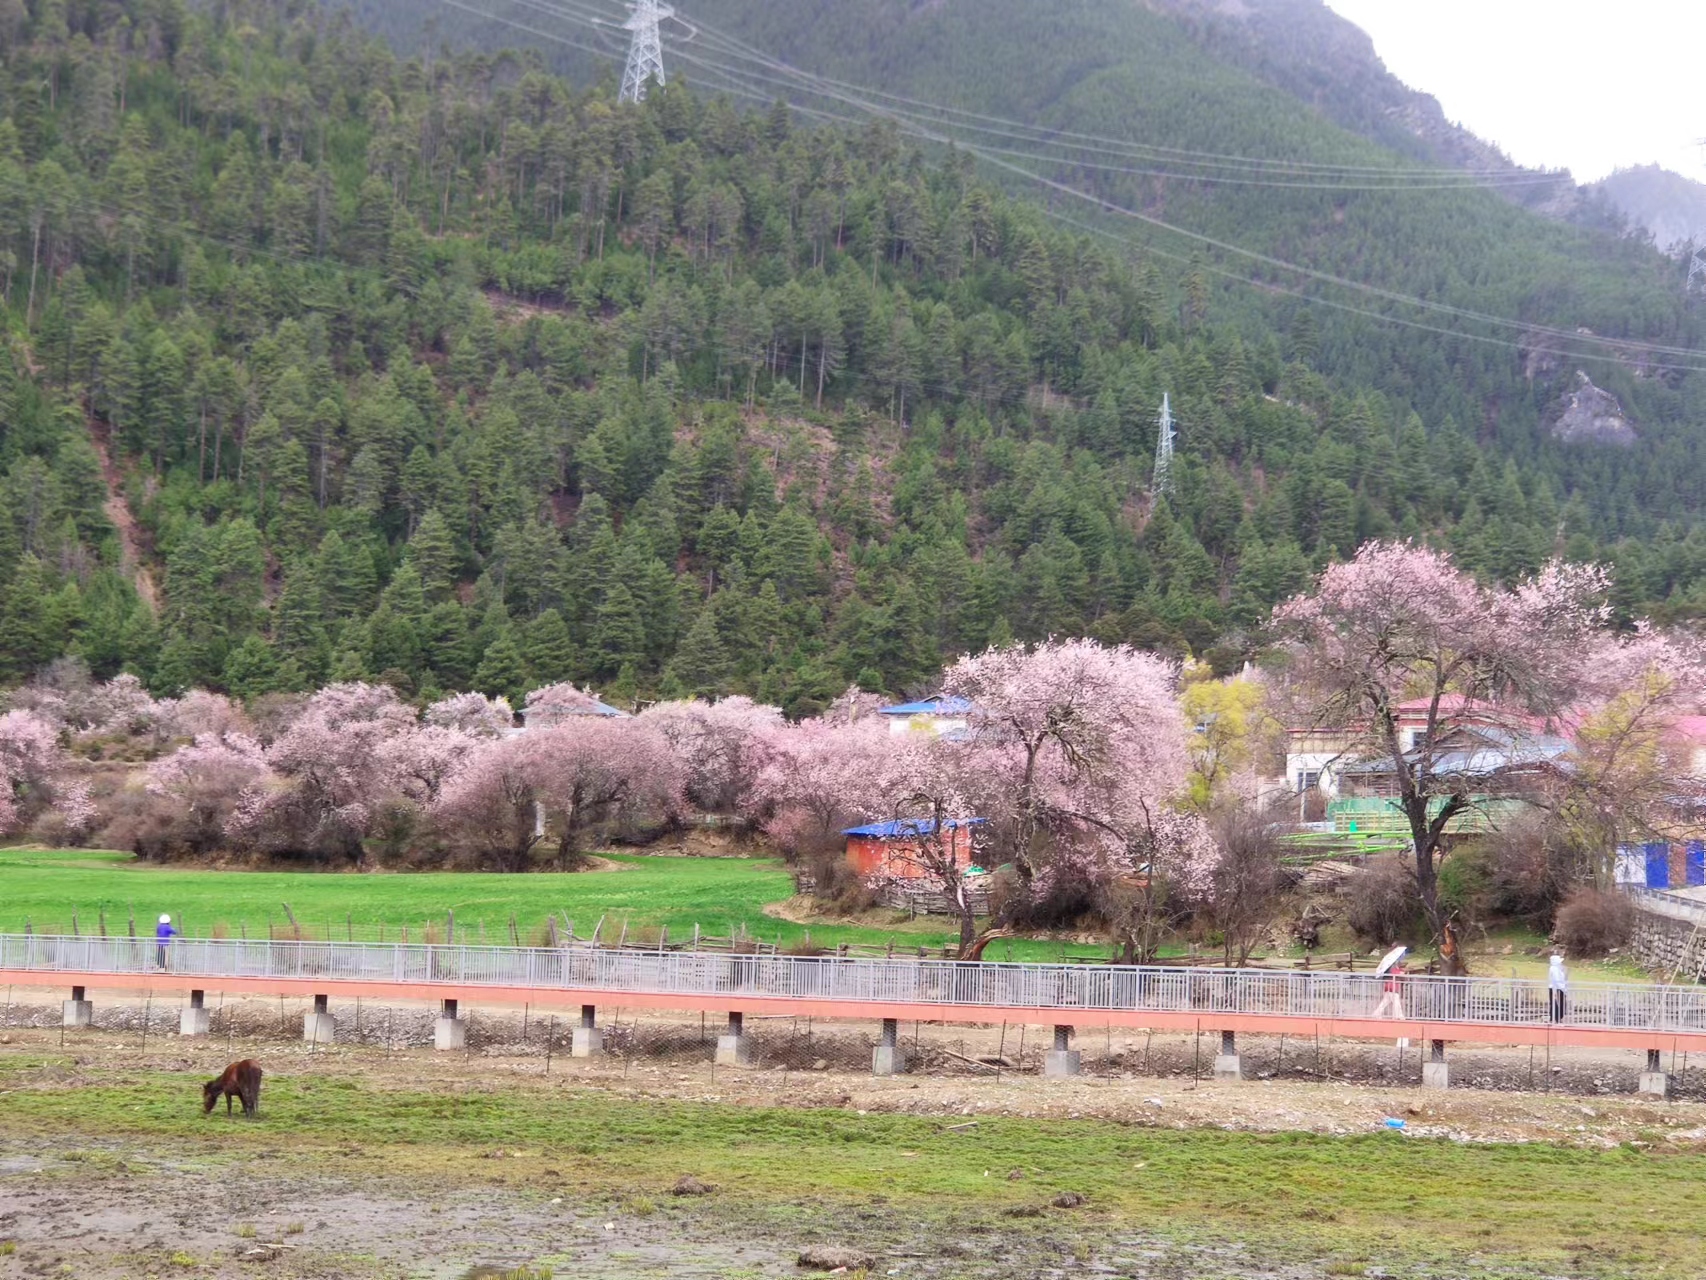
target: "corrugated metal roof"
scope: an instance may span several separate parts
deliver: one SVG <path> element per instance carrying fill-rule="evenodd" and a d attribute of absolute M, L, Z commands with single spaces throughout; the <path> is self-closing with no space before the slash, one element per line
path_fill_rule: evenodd
<path fill-rule="evenodd" d="M 1483 776 L 1514 769 L 1544 765 L 1568 767 L 1565 758 L 1572 749 L 1569 741 L 1556 735 L 1532 734 L 1489 728 L 1476 730 L 1464 736 L 1482 741 L 1467 741 L 1461 745 L 1441 744 L 1431 754 L 1420 748 L 1406 753 L 1405 759 L 1413 763 L 1428 755 L 1430 771 L 1435 776 Z M 1342 775 L 1377 775 L 1393 771 L 1390 757 L 1377 757 L 1346 765 L 1339 770 Z"/>
<path fill-rule="evenodd" d="M 878 708 L 878 714 L 896 716 L 933 715 L 965 715 L 971 710 L 971 704 L 963 698 L 943 696 L 939 695 L 928 699 Z"/>
<path fill-rule="evenodd" d="M 842 835 L 875 838 L 910 838 L 934 833 L 936 826 L 934 819 L 899 819 L 844 829 Z M 948 819 L 944 825 L 950 830 L 984 824 L 988 821 L 980 817 L 961 819 Z"/>

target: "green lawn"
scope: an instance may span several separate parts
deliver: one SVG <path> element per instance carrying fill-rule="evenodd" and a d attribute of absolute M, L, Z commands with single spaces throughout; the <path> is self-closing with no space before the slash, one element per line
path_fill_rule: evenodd
<path fill-rule="evenodd" d="M 921 1219 L 968 1210 L 999 1220 L 1002 1210 L 1069 1190 L 1091 1197 L 1079 1229 L 1117 1230 L 1121 1224 L 1242 1241 L 1268 1260 L 1331 1259 L 1329 1274 L 1362 1275 L 1370 1265 L 1398 1266 L 1386 1274 L 1540 1274 L 1607 1277 L 1706 1274 L 1706 1244 L 1697 1227 L 1706 1211 L 1706 1157 L 1694 1152 L 1458 1143 L 1381 1133 L 1349 1137 L 1136 1128 L 1108 1121 L 980 1116 L 976 1131 L 949 1132 L 933 1117 L 638 1100 L 533 1081 L 438 1090 L 418 1083 L 390 1088 L 383 1073 L 277 1074 L 268 1080 L 261 1119 L 251 1124 L 204 1121 L 193 1101 L 198 1076 L 144 1069 L 80 1069 L 76 1087 L 64 1086 L 65 1059 L 0 1055 L 0 1135 L 161 1145 L 181 1159 L 242 1159 L 262 1150 L 302 1161 L 337 1159 L 338 1173 L 495 1182 L 530 1188 L 577 1184 L 583 1194 L 656 1194 L 687 1169 L 755 1208 L 811 1202 L 849 1210 L 878 1196 Z M 485 1158 L 495 1147 L 513 1156 L 497 1164 Z M 1008 1169 L 1024 1170 L 1023 1181 L 1006 1181 Z"/>
<path fill-rule="evenodd" d="M 125 932 L 133 909 L 140 932 L 166 911 L 191 935 L 204 936 L 218 929 L 259 938 L 286 922 L 285 903 L 307 934 L 376 938 L 394 939 L 405 925 L 414 939 L 430 924 L 442 938 L 448 914 L 453 912 L 458 939 L 505 941 L 513 914 L 524 942 L 534 940 L 547 914 L 566 915 L 582 937 L 604 918 L 604 939 L 617 938 L 624 925 L 650 939 L 663 926 L 674 940 L 690 936 L 696 923 L 706 935 L 726 936 L 737 928 L 787 947 L 803 941 L 808 931 L 813 944 L 856 943 L 939 946 L 958 933 L 944 917 L 880 927 L 796 924 L 768 917 L 763 909 L 792 895 L 792 881 L 780 862 L 772 859 L 608 856 L 623 869 L 561 874 L 259 872 L 183 869 L 140 862 L 129 854 L 107 851 L 0 848 L 0 931 L 19 931 L 28 923 L 36 932 L 70 932 L 74 921 L 81 932 L 98 932 L 103 909 L 108 932 Z M 1059 959 L 1064 951 L 1058 943 L 1000 942 L 990 958 Z M 1074 946 L 1066 954 L 1106 955 L 1105 948 Z"/>

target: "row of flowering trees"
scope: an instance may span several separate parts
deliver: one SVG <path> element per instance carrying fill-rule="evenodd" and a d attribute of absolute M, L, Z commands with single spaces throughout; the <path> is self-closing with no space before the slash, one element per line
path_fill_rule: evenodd
<path fill-rule="evenodd" d="M 1201 820 L 1176 806 L 1190 765 L 1173 664 L 1154 656 L 1083 640 L 996 649 L 963 659 L 944 674 L 944 689 L 975 707 L 969 732 L 956 740 L 888 733 L 870 697 L 853 691 L 822 717 L 797 723 L 745 698 L 664 703 L 621 717 L 571 685 L 550 686 L 528 695 L 520 729 L 506 701 L 463 693 L 418 710 L 385 686 L 350 682 L 245 709 L 216 694 L 155 702 L 128 676 L 100 686 L 65 670 L 18 693 L 0 725 L 0 765 L 10 783 L 0 818 L 9 829 L 52 812 L 69 838 L 93 837 L 161 856 L 233 850 L 347 863 L 394 855 L 499 870 L 576 865 L 595 836 L 655 830 L 695 813 L 739 815 L 791 852 L 835 846 L 845 824 L 896 817 L 923 819 L 920 856 L 960 913 L 962 937 L 969 944 L 975 925 L 960 866 L 944 836 L 959 819 L 984 819 L 986 860 L 1013 866 L 1019 892 L 1047 893 L 1066 882 L 1095 893 L 1134 950 L 1149 953 L 1162 891 L 1200 893 L 1214 870 L 1213 849 Z M 93 770 L 100 794 L 90 801 L 90 765 L 64 749 L 117 739 L 139 744 L 149 759 L 139 769 Z"/>
<path fill-rule="evenodd" d="M 1196 726 L 1182 712 L 1179 667 L 1155 655 L 1078 639 L 998 648 L 960 659 L 942 675 L 941 692 L 971 707 L 964 735 L 892 734 L 856 689 L 820 717 L 797 723 L 745 698 L 663 703 L 624 717 L 569 684 L 534 690 L 518 719 L 504 700 L 463 693 L 417 709 L 387 687 L 352 682 L 243 707 L 204 691 L 156 701 L 128 675 L 101 685 L 66 667 L 13 694 L 0 721 L 0 834 L 30 826 L 68 840 L 91 838 L 161 856 L 231 850 L 346 863 L 389 858 L 515 871 L 549 862 L 570 870 L 599 836 L 639 837 L 700 813 L 740 816 L 791 854 L 838 848 L 841 827 L 872 819 L 918 819 L 917 857 L 958 912 L 963 944 L 972 943 L 976 922 L 951 833 L 958 820 L 977 818 L 985 863 L 1009 868 L 1009 901 L 1075 901 L 1098 911 L 1129 958 L 1150 958 L 1181 906 L 1210 905 L 1227 930 L 1251 938 L 1265 927 L 1251 885 L 1272 885 L 1271 823 L 1210 821 L 1229 769 L 1254 767 L 1221 730 L 1254 721 L 1251 696 L 1297 727 L 1311 722 L 1351 732 L 1348 757 L 1385 760 L 1410 831 L 1416 895 L 1436 939 L 1444 940 L 1449 912 L 1439 893 L 1438 866 L 1450 822 L 1491 793 L 1537 797 L 1597 856 L 1591 870 L 1604 877 L 1619 838 L 1656 827 L 1681 798 L 1704 793 L 1673 733 L 1684 716 L 1706 710 L 1706 661 L 1692 638 L 1612 622 L 1599 569 L 1558 564 L 1509 587 L 1478 583 L 1439 553 L 1408 544 L 1370 544 L 1274 614 L 1280 659 L 1269 676 L 1219 699 L 1187 695 Z M 1537 793 L 1531 759 L 1500 772 L 1467 765 L 1452 732 L 1468 709 L 1480 731 L 1503 731 L 1512 743 L 1555 734 L 1571 743 Z M 1419 699 L 1427 709 L 1418 739 L 1402 740 L 1399 720 Z M 117 743 L 131 766 L 91 765 Z"/>

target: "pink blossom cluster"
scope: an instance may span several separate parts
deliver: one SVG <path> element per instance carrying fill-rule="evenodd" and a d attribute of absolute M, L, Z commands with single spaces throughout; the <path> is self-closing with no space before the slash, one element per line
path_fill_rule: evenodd
<path fill-rule="evenodd" d="M 61 748 L 57 725 L 35 711 L 16 709 L 0 714 L 0 835 L 15 831 L 50 807 L 57 810 L 69 836 L 86 835 L 96 818 L 86 781 L 79 775 L 77 763 Z"/>

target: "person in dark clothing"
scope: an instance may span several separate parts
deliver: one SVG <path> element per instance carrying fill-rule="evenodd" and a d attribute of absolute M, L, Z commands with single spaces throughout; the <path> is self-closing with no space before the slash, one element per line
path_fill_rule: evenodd
<path fill-rule="evenodd" d="M 156 931 L 157 947 L 157 968 L 163 970 L 167 968 L 167 947 L 171 937 L 179 936 L 179 932 L 172 924 L 170 914 L 162 914 L 159 918 Z"/>

